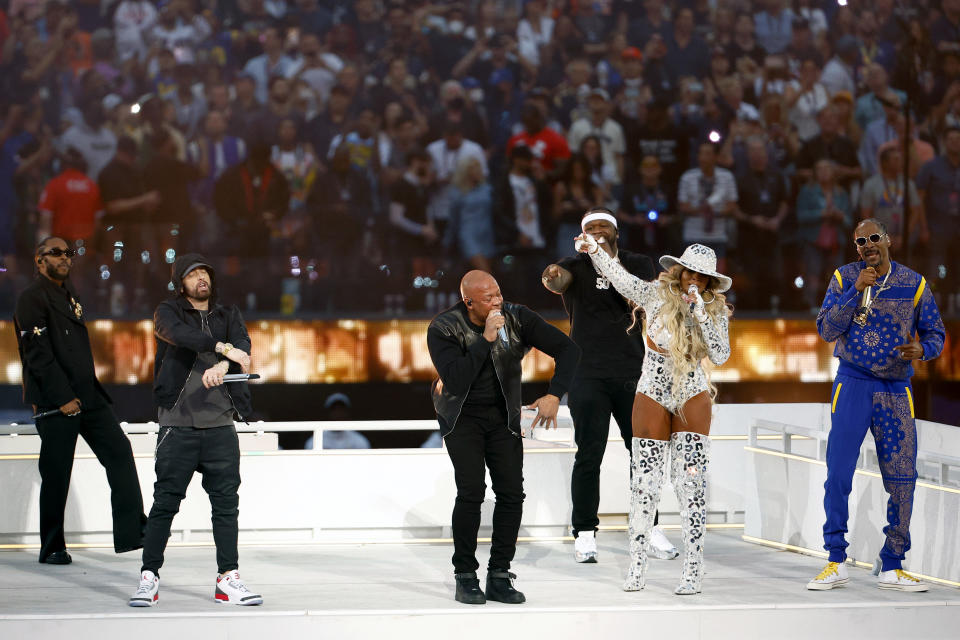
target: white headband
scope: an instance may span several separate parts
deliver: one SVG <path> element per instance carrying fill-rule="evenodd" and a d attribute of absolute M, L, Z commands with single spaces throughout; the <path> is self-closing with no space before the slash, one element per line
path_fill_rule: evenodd
<path fill-rule="evenodd" d="M 605 212 L 595 212 L 587 215 L 582 219 L 581 224 L 582 231 L 591 222 L 599 220 L 604 220 L 609 222 L 616 228 L 618 228 L 617 222 L 615 217 Z"/>

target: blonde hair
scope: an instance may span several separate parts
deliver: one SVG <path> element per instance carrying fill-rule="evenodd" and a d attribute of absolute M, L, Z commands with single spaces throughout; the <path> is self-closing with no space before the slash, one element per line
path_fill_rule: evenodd
<path fill-rule="evenodd" d="M 672 385 L 673 390 L 680 388 L 681 381 L 696 369 L 703 359 L 708 356 L 708 346 L 697 322 L 693 321 L 693 331 L 687 325 L 687 319 L 692 318 L 691 305 L 681 298 L 681 276 L 685 268 L 682 264 L 676 264 L 658 275 L 658 291 L 662 304 L 659 312 L 663 317 L 663 324 L 670 337 L 668 353 L 673 362 Z M 712 296 L 709 300 L 704 299 L 706 313 L 716 323 L 724 316 L 729 317 L 730 311 L 724 295 L 718 291 L 719 281 L 711 276 L 704 294 L 709 292 Z M 709 368 L 705 368 L 705 372 L 709 396 L 712 403 L 716 399 L 717 391 L 711 380 Z M 634 310 L 634 326 L 638 321 L 638 310 L 643 311 L 638 305 Z M 682 418 L 682 406 L 677 412 Z"/>
<path fill-rule="evenodd" d="M 475 157 L 471 156 L 467 156 L 460 159 L 450 182 L 462 193 L 468 193 L 478 185 L 471 180 L 470 173 L 470 169 L 473 164 L 480 165 L 480 161 Z"/>

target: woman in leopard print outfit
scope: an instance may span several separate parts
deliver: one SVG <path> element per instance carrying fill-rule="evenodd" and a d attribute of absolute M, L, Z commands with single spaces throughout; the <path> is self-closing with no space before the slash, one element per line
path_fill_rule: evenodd
<path fill-rule="evenodd" d="M 715 389 L 701 363 L 706 356 L 714 365 L 722 365 L 729 356 L 728 320 L 730 313 L 723 292 L 730 288 L 732 279 L 717 272 L 715 251 L 698 243 L 688 247 L 680 258 L 665 255 L 659 260 L 665 270 L 654 283 L 634 277 L 604 251 L 598 251 L 597 241 L 586 233 L 577 238 L 576 250 L 589 254 L 595 267 L 626 298 L 636 305 L 635 314 L 644 311 L 646 352 L 633 409 L 631 500 L 629 519 L 630 564 L 623 590 L 634 591 L 644 588 L 647 562 L 646 547 L 659 499 L 668 452 L 672 452 L 670 470 L 680 509 L 684 548 L 684 561 L 681 582 L 674 592 L 679 595 L 700 593 L 703 573 L 703 539 L 706 521 L 705 474 L 709 456 L 709 430 Z"/>

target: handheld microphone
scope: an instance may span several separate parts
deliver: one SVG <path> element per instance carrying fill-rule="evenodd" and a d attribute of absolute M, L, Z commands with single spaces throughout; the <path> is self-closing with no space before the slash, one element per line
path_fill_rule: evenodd
<path fill-rule="evenodd" d="M 862 327 L 866 325 L 872 302 L 872 286 L 866 286 L 862 294 L 860 306 L 857 309 L 853 319 L 855 323 Z"/>
<path fill-rule="evenodd" d="M 54 409 L 39 413 L 32 416 L 32 419 L 35 420 L 43 418 L 46 418 L 58 415 L 62 415 L 61 409 Z"/>
<path fill-rule="evenodd" d="M 509 340 L 505 331 L 505 327 L 501 326 L 497 331 L 499 337 L 505 346 L 509 345 Z M 502 315 L 501 311 L 497 310 L 490 312 L 498 315 Z"/>
<path fill-rule="evenodd" d="M 234 373 L 232 374 L 225 374 L 223 377 L 223 382 L 243 382 L 251 380 L 259 379 L 261 375 L 254 373 Z"/>
<path fill-rule="evenodd" d="M 696 296 L 698 292 L 698 288 L 695 284 L 691 284 L 688 288 L 688 295 L 694 300 L 690 302 L 690 312 L 693 313 L 696 305 Z"/>

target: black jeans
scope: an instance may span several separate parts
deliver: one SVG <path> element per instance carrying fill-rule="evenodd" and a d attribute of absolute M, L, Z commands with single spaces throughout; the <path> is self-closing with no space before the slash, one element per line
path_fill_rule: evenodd
<path fill-rule="evenodd" d="M 143 544 L 143 570 L 150 570 L 158 575 L 164 559 L 164 552 L 170 533 L 172 521 L 177 512 L 195 471 L 202 473 L 202 485 L 209 497 L 212 509 L 212 525 L 219 573 L 238 569 L 238 489 L 241 481 L 239 469 L 240 457 L 238 437 L 233 425 L 201 429 L 190 427 L 161 427 L 157 441 L 155 469 L 154 501 L 150 512 Z"/>
<path fill-rule="evenodd" d="M 457 495 L 452 517 L 452 530 L 454 545 L 453 564 L 456 573 L 476 571 L 480 566 L 476 558 L 477 538 L 481 516 L 481 508 L 485 495 L 485 465 L 489 469 L 496 500 L 493 516 L 492 546 L 488 566 L 489 570 L 508 570 L 515 554 L 517 538 L 521 522 L 524 496 L 522 471 L 523 457 L 522 439 L 508 430 L 505 409 L 491 407 L 482 409 L 465 407 L 453 431 L 443 440 L 454 467 Z"/>
<path fill-rule="evenodd" d="M 632 409 L 637 387 L 637 378 L 617 378 L 605 379 L 576 377 L 568 392 L 568 404 L 574 424 L 575 440 L 577 447 L 571 480 L 572 514 L 572 526 L 575 537 L 580 531 L 595 530 L 599 522 L 598 513 L 600 494 L 599 482 L 601 465 L 609 434 L 609 422 L 612 414 L 617 422 L 627 450 L 631 452 L 632 432 Z"/>
<path fill-rule="evenodd" d="M 105 469 L 111 490 L 114 546 L 117 553 L 140 549 L 145 520 L 141 491 L 130 443 L 109 406 L 94 409 L 83 409 L 79 415 L 72 417 L 61 415 L 38 419 L 36 426 L 41 439 L 39 470 L 41 478 L 40 499 L 40 561 L 55 552 L 65 549 L 64 526 L 64 512 L 69 488 L 77 437 L 82 436 Z"/>

